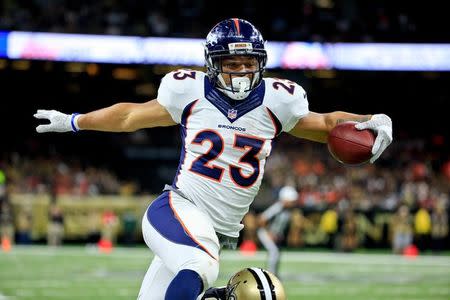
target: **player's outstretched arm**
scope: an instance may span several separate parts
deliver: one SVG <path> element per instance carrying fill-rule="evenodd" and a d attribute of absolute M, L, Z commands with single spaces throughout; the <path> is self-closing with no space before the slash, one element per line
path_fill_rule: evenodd
<path fill-rule="evenodd" d="M 155 99 L 144 103 L 120 103 L 101 109 L 84 114 L 65 114 L 55 110 L 38 110 L 34 117 L 40 119 L 47 119 L 50 123 L 37 126 L 36 131 L 40 133 L 47 132 L 62 132 L 84 130 L 91 130 L 113 132 L 131 132 L 139 129 L 163 126 L 169 126 L 177 124 L 172 119 L 170 115 L 164 107 L 159 104 Z"/>
<path fill-rule="evenodd" d="M 291 131 L 289 133 L 297 137 L 323 143 L 326 143 L 329 132 L 340 122 L 349 121 L 364 122 L 369 120 L 372 116 L 370 115 L 362 115 L 350 113 L 339 111 L 328 113 L 321 113 L 309 112 L 305 117 L 301 118 Z"/>
<path fill-rule="evenodd" d="M 372 150 L 372 157 L 370 160 L 371 164 L 375 162 L 393 140 L 392 133 L 392 121 L 386 114 L 362 115 L 349 113 L 345 112 L 337 111 L 334 112 L 322 114 L 311 112 L 306 116 L 299 120 L 296 125 L 289 133 L 297 137 L 319 142 L 326 143 L 329 133 L 338 123 L 346 121 L 355 121 L 360 123 L 354 126 L 359 130 L 370 129 L 376 133 L 376 138 Z"/>

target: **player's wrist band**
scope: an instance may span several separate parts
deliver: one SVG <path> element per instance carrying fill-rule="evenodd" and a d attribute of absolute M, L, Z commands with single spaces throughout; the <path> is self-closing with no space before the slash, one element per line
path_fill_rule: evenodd
<path fill-rule="evenodd" d="M 71 125 L 73 132 L 77 132 L 79 131 L 79 127 L 78 129 L 77 126 L 75 123 L 75 117 L 81 113 L 73 113 L 71 117 Z"/>

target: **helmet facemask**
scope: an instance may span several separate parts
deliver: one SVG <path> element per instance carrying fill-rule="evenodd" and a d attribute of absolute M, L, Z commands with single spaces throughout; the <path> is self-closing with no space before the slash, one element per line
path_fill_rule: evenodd
<path fill-rule="evenodd" d="M 258 87 L 262 80 L 267 58 L 266 51 L 263 49 L 258 49 L 250 51 L 245 50 L 237 51 L 237 50 L 232 54 L 227 50 L 213 51 L 209 52 L 205 50 L 207 72 L 212 81 L 213 85 L 233 100 L 244 100 L 249 95 L 251 91 Z M 223 59 L 232 57 L 233 56 L 250 56 L 256 58 L 258 65 L 257 69 L 255 71 L 235 72 L 224 72 L 223 67 Z"/>
<path fill-rule="evenodd" d="M 205 49 L 205 62 L 207 69 L 208 76 L 212 84 L 218 89 L 232 99 L 237 100 L 244 100 L 252 91 L 258 87 L 262 80 L 267 60 L 267 54 L 265 48 L 265 42 L 260 32 L 249 22 L 245 20 L 236 18 L 230 18 L 222 21 L 215 25 L 208 34 L 206 38 Z M 257 62 L 257 66 L 256 70 L 248 72 L 224 72 L 223 63 L 223 59 L 236 56 L 248 56 L 256 58 Z"/>

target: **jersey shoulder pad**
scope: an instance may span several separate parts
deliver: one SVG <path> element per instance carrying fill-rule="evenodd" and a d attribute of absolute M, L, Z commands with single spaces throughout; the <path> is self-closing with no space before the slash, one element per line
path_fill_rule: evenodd
<path fill-rule="evenodd" d="M 199 71 L 184 69 L 180 69 L 166 74 L 161 81 L 158 91 L 157 100 L 161 105 L 165 107 L 172 117 L 175 122 L 180 123 L 181 121 L 181 116 L 185 107 L 191 102 L 202 97 L 204 93 L 204 78 L 205 74 L 203 72 Z"/>
<path fill-rule="evenodd" d="M 279 120 L 282 125 L 282 130 L 286 132 L 290 131 L 296 124 L 298 120 L 309 113 L 309 106 L 306 91 L 298 84 L 292 81 L 286 79 L 270 78 L 265 78 L 266 89 L 264 103 L 275 115 Z"/>
<path fill-rule="evenodd" d="M 170 90 L 175 93 L 181 94 L 184 93 L 188 93 L 193 90 L 197 88 L 200 83 L 203 87 L 203 84 L 205 73 L 200 71 L 193 70 L 187 69 L 180 69 L 167 73 L 163 78 L 160 87 L 166 88 Z"/>

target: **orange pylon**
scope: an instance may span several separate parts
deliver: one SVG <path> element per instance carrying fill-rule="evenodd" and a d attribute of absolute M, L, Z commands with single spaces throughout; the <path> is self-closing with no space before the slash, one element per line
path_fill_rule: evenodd
<path fill-rule="evenodd" d="M 107 239 L 100 239 L 100 241 L 98 243 L 98 248 L 100 252 L 105 253 L 110 253 L 112 251 L 113 245 L 111 241 Z"/>
<path fill-rule="evenodd" d="M 10 239 L 8 238 L 10 237 L 4 236 L 1 239 L 1 249 L 5 252 L 9 252 L 11 249 L 12 248 Z"/>

